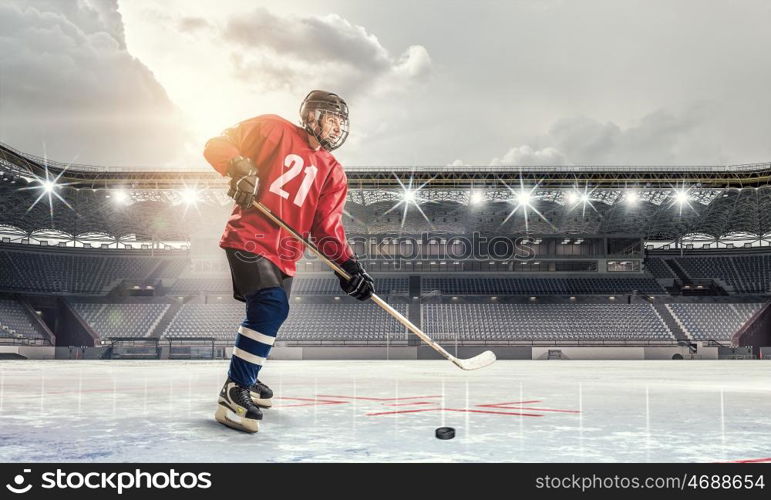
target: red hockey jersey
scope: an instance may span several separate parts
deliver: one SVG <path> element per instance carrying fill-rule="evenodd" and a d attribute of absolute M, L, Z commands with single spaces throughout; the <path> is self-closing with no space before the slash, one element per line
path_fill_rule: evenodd
<path fill-rule="evenodd" d="M 206 143 L 204 157 L 221 174 L 226 176 L 229 161 L 236 156 L 251 157 L 260 172 L 259 200 L 274 213 L 302 235 L 312 239 L 323 253 L 337 263 L 343 263 L 353 256 L 342 223 L 342 216 L 348 188 L 347 179 L 342 167 L 331 154 L 323 149 L 313 150 L 308 143 L 306 132 L 301 128 L 276 115 L 262 115 L 242 122 Z M 238 249 L 265 256 L 279 267 L 285 274 L 292 276 L 296 273 L 296 262 L 302 255 L 304 246 L 284 230 L 279 228 L 254 208 L 242 209 L 236 204 L 220 241 L 220 247 Z"/>

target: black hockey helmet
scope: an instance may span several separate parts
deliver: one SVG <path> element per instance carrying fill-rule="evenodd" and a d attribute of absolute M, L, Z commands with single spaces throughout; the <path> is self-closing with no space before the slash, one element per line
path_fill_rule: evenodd
<path fill-rule="evenodd" d="M 300 107 L 300 116 L 302 125 L 306 131 L 314 136 L 325 150 L 332 151 L 340 147 L 346 141 L 349 131 L 349 116 L 347 102 L 336 94 L 327 91 L 319 90 L 312 90 L 305 98 Z M 337 117 L 340 122 L 340 134 L 335 140 L 321 139 L 321 120 L 326 114 L 331 114 Z"/>

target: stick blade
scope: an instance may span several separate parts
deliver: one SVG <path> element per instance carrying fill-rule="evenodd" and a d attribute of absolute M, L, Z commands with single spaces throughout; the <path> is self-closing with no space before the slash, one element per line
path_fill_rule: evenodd
<path fill-rule="evenodd" d="M 453 362 L 462 369 L 467 370 L 476 370 L 490 365 L 496 361 L 496 357 L 494 353 L 488 350 L 474 357 L 466 359 L 453 359 Z"/>

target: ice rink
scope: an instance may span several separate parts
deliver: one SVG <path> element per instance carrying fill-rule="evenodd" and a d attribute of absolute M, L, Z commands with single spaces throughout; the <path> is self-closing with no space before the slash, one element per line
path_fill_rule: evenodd
<path fill-rule="evenodd" d="M 411 462 L 686 462 L 771 461 L 771 365 L 766 361 L 501 361 L 476 372 L 463 372 L 447 361 L 268 361 L 260 378 L 275 390 L 274 408 L 266 410 L 260 433 L 249 435 L 226 428 L 213 419 L 218 394 L 228 366 L 226 361 L 1 361 L 0 369 L 0 460 L 5 462 L 76 461 L 119 462 Z M 442 425 L 456 428 L 456 438 L 445 441 L 435 438 L 434 430 Z"/>

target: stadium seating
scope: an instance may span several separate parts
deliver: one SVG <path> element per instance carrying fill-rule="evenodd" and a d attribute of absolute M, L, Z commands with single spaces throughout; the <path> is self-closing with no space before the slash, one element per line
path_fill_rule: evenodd
<path fill-rule="evenodd" d="M 496 278 L 427 277 L 422 277 L 422 289 L 423 293 L 439 290 L 442 294 L 455 295 L 569 295 L 592 294 L 627 294 L 634 290 L 649 294 L 665 294 L 664 289 L 654 279 L 648 278 Z"/>
<path fill-rule="evenodd" d="M 171 294 L 178 295 L 186 295 L 204 293 L 215 293 L 228 294 L 233 292 L 232 281 L 229 276 L 216 276 L 214 277 L 184 278 L 178 279 L 171 288 Z"/>
<path fill-rule="evenodd" d="M 192 278 L 184 278 L 178 279 L 171 289 L 171 294 L 180 294 L 217 293 L 228 294 L 232 293 L 232 284 L 230 276 L 224 277 Z M 314 278 L 297 276 L 293 281 L 292 288 L 292 295 L 342 295 L 338 279 L 332 278 Z M 386 278 L 374 277 L 376 284 L 376 289 L 378 294 L 406 294 L 408 290 L 408 277 Z"/>
<path fill-rule="evenodd" d="M 391 340 L 406 340 L 406 330 L 384 311 L 372 303 L 343 303 L 341 304 L 292 304 L 289 317 L 279 330 L 278 339 L 284 341 L 370 341 L 385 342 L 387 337 Z M 239 303 L 227 304 L 184 304 L 163 334 L 166 338 L 192 338 L 211 337 L 223 340 L 234 340 L 238 326 L 244 318 L 244 305 Z M 407 314 L 407 305 L 395 303 L 394 307 L 402 314 Z"/>
<path fill-rule="evenodd" d="M 338 279 L 333 278 L 307 278 L 299 277 L 294 280 L 292 287 L 292 294 L 305 295 L 343 295 Z M 376 292 L 383 295 L 390 294 L 404 294 L 408 293 L 408 277 L 384 278 L 374 276 Z"/>
<path fill-rule="evenodd" d="M 645 260 L 645 265 L 648 271 L 652 273 L 655 278 L 660 279 L 672 279 L 677 277 L 674 273 L 661 258 L 652 257 Z"/>
<path fill-rule="evenodd" d="M 47 338 L 43 332 L 30 319 L 23 307 L 20 303 L 10 300 L 0 299 L 0 343 L 5 339 L 17 339 L 24 338 L 32 340 L 42 340 Z"/>
<path fill-rule="evenodd" d="M 188 268 L 190 264 L 188 260 L 184 258 L 175 258 L 173 259 L 165 259 L 166 265 L 162 266 L 151 274 L 150 278 L 163 278 L 170 279 L 178 277 Z"/>
<path fill-rule="evenodd" d="M 492 342 L 501 341 L 544 341 L 557 342 L 574 341 L 597 342 L 636 341 L 673 342 L 675 338 L 650 304 L 425 304 L 423 314 L 425 331 L 436 340 L 451 341 L 457 337 L 461 340 Z"/>
<path fill-rule="evenodd" d="M 693 279 L 719 279 L 733 287 L 735 293 L 760 294 L 771 292 L 771 255 L 748 255 L 744 256 L 720 256 L 698 257 L 694 256 L 676 257 L 676 261 L 689 277 Z"/>
<path fill-rule="evenodd" d="M 423 304 L 423 329 L 437 341 L 472 341 L 627 342 L 671 342 L 676 339 L 650 304 L 603 304 L 569 303 L 557 304 L 451 303 L 447 304 Z M 299 342 L 331 341 L 368 342 L 403 341 L 407 339 L 407 330 L 373 303 L 293 303 L 289 317 L 279 332 L 279 340 Z M 763 304 L 691 303 L 666 304 L 687 334 L 695 340 L 730 341 L 731 336 Z M 74 308 L 102 338 L 148 336 L 167 309 L 169 304 L 109 304 L 75 303 Z M 163 333 L 164 337 L 177 339 L 214 338 L 227 341 L 234 339 L 236 329 L 243 319 L 245 307 L 240 303 L 214 304 L 187 303 L 183 305 Z M 394 304 L 397 311 L 407 315 L 407 304 Z"/>
<path fill-rule="evenodd" d="M 738 276 L 738 283 L 734 283 L 734 288 L 741 292 L 752 293 L 766 293 L 771 292 L 771 255 L 765 255 L 761 256 L 741 256 L 731 257 L 736 268 Z"/>
<path fill-rule="evenodd" d="M 729 342 L 733 334 L 758 310 L 764 305 L 760 303 L 736 304 L 714 303 L 675 303 L 666 305 L 683 329 L 692 339 L 701 341 L 714 340 L 722 342 Z"/>
<path fill-rule="evenodd" d="M 91 327 L 101 338 L 122 337 L 145 337 L 150 336 L 153 330 L 170 306 L 169 304 L 149 304 L 145 303 L 113 304 L 85 303 L 74 303 L 73 308 Z"/>
<path fill-rule="evenodd" d="M 187 262 L 187 258 L 117 255 L 95 255 L 66 253 L 15 251 L 2 249 L 0 253 L 0 289 L 39 292 L 83 294 L 100 294 L 109 291 L 109 287 L 122 279 L 145 280 L 165 261 L 169 264 L 161 274 L 165 276 L 182 270 Z"/>
<path fill-rule="evenodd" d="M 223 340 L 234 340 L 237 327 L 244 319 L 244 305 L 240 303 L 216 304 L 194 304 L 184 304 L 163 332 L 162 337 L 179 338 L 215 338 Z"/>
<path fill-rule="evenodd" d="M 14 266 L 12 258 L 5 252 L 0 251 L 0 286 L 6 287 L 10 287 L 13 285 L 17 285 L 17 276 L 18 274 Z"/>
<path fill-rule="evenodd" d="M 309 304 L 293 305 L 289 316 L 280 333 L 281 340 L 290 341 L 317 341 L 321 340 L 340 341 L 374 341 L 385 342 L 387 338 L 390 340 L 403 341 L 407 339 L 406 329 L 382 309 L 372 302 L 357 304 L 348 303 L 340 304 Z M 407 315 L 407 304 L 391 304 L 400 314 Z"/>

